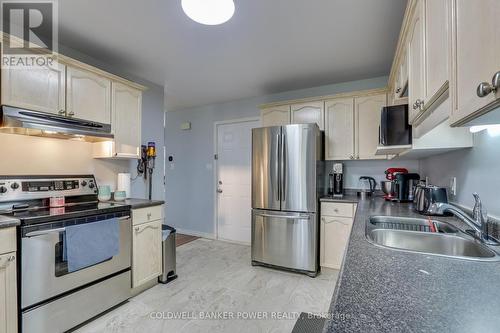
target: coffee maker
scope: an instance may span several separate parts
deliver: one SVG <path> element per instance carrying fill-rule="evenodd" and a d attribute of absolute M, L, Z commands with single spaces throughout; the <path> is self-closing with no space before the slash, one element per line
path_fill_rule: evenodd
<path fill-rule="evenodd" d="M 420 175 L 416 173 L 398 173 L 395 180 L 396 185 L 395 189 L 396 195 L 395 194 L 396 201 L 401 202 L 412 202 L 414 197 L 414 189 L 420 179 Z"/>
<path fill-rule="evenodd" d="M 341 163 L 334 163 L 333 168 L 333 174 L 331 174 L 330 180 L 330 184 L 331 184 L 333 180 L 333 196 L 336 197 L 343 197 L 344 191 L 344 187 L 343 168 L 343 164 Z"/>

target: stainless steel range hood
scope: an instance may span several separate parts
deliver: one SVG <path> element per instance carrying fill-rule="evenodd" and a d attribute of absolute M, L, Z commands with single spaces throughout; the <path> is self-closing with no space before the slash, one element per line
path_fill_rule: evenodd
<path fill-rule="evenodd" d="M 0 109 L 0 133 L 5 133 L 37 136 L 67 139 L 75 139 L 92 142 L 101 141 L 107 141 L 115 137 L 111 133 L 111 125 L 94 122 L 80 119 L 64 117 L 48 113 L 23 109 L 2 105 Z"/>

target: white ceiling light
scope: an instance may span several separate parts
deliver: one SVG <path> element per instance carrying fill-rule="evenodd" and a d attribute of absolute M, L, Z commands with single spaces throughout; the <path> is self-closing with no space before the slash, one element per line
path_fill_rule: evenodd
<path fill-rule="evenodd" d="M 226 22 L 234 15 L 235 7 L 233 0 L 181 0 L 182 7 L 187 16 L 199 23 L 207 25 L 218 25 Z"/>

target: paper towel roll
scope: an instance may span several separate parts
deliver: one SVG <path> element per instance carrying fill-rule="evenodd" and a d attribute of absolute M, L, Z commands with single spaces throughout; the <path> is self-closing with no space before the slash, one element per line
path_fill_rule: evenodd
<path fill-rule="evenodd" d="M 118 174 L 117 183 L 117 191 L 125 191 L 126 193 L 126 198 L 130 198 L 131 196 L 131 177 L 130 173 L 120 173 Z"/>

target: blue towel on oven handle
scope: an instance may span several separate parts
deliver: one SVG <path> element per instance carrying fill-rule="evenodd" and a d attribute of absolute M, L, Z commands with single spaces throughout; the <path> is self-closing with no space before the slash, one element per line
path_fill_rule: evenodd
<path fill-rule="evenodd" d="M 120 234 L 118 218 L 114 218 L 95 222 L 69 226 L 65 228 L 64 239 L 64 248 L 63 253 L 66 258 L 68 266 L 68 272 L 73 272 L 99 263 L 108 260 L 119 253 L 120 243 Z"/>

